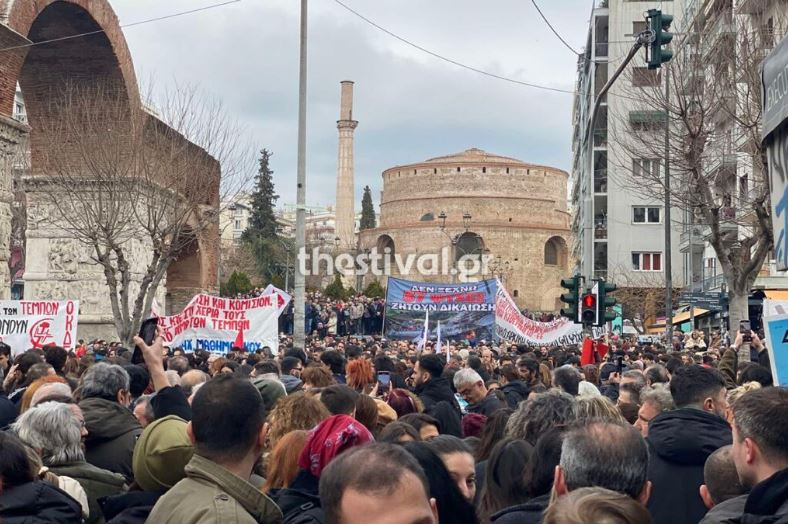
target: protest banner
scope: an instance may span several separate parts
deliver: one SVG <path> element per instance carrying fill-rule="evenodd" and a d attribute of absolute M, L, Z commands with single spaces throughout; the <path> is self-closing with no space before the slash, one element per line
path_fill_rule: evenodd
<path fill-rule="evenodd" d="M 433 332 L 440 320 L 443 340 L 493 340 L 495 323 L 495 300 L 496 280 L 453 284 L 418 282 L 389 277 L 387 285 L 386 302 L 384 318 L 384 336 L 391 339 L 416 339 L 424 334 L 425 312 L 429 310 L 429 332 Z"/>
<path fill-rule="evenodd" d="M 550 322 L 541 322 L 530 319 L 523 315 L 514 301 L 503 286 L 498 283 L 496 297 L 496 318 L 495 322 L 496 334 L 500 339 L 513 343 L 531 346 L 543 346 L 547 347 L 575 345 L 580 344 L 583 340 L 582 326 L 562 317 Z M 604 336 L 606 328 L 593 328 L 593 337 L 596 339 Z"/>
<path fill-rule="evenodd" d="M 79 301 L 47 301 L 25 300 L 19 301 L 5 300 L 0 302 L 0 340 L 11 347 L 12 356 L 32 348 L 41 348 L 45 346 L 54 344 L 69 350 L 73 349 L 76 344 L 79 305 Z"/>
<path fill-rule="evenodd" d="M 251 353 L 268 345 L 275 354 L 278 352 L 278 318 L 283 306 L 284 299 L 278 292 L 247 299 L 231 299 L 202 294 L 195 296 L 179 315 L 158 318 L 165 345 L 182 348 L 186 352 L 204 350 L 215 353 L 226 353 L 231 351 L 236 340 L 244 340 L 244 350 Z"/>
<path fill-rule="evenodd" d="M 784 386 L 788 385 L 788 315 L 779 315 L 764 318 L 764 329 L 766 336 L 766 346 L 770 360 L 772 374 L 775 386 Z"/>

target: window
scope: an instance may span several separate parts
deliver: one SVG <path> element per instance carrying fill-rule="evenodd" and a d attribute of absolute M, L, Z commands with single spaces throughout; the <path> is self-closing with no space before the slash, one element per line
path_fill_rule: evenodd
<path fill-rule="evenodd" d="M 632 252 L 632 263 L 634 271 L 655 272 L 662 271 L 661 260 L 661 253 Z"/>
<path fill-rule="evenodd" d="M 648 25 L 646 21 L 645 20 L 643 21 L 633 21 L 633 35 L 637 35 L 642 32 L 647 30 L 648 29 Z"/>
<path fill-rule="evenodd" d="M 237 230 L 241 229 L 241 220 L 237 219 L 235 221 L 235 229 Z"/>
<path fill-rule="evenodd" d="M 638 224 L 657 224 L 661 223 L 661 208 L 659 207 L 633 206 L 633 223 Z"/>
<path fill-rule="evenodd" d="M 658 178 L 660 175 L 660 161 L 657 159 L 635 158 L 633 160 L 632 174 L 636 178 L 644 177 L 649 178 Z"/>
<path fill-rule="evenodd" d="M 646 67 L 634 67 L 632 75 L 632 87 L 639 87 L 660 86 L 660 77 L 657 69 L 649 69 Z"/>
<path fill-rule="evenodd" d="M 555 245 L 552 241 L 548 241 L 545 245 L 544 252 L 544 265 L 558 265 L 558 254 L 557 249 Z"/>
<path fill-rule="evenodd" d="M 482 173 L 486 173 L 486 167 L 482 167 Z"/>

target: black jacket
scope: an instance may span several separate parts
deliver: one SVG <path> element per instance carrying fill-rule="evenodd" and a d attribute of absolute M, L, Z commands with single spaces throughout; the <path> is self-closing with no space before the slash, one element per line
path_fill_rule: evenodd
<path fill-rule="evenodd" d="M 516 409 L 519 403 L 527 399 L 530 392 L 530 389 L 524 381 L 520 380 L 514 380 L 502 386 L 501 389 L 505 397 L 508 408 Z"/>
<path fill-rule="evenodd" d="M 731 430 L 727 422 L 716 415 L 692 408 L 683 408 L 661 413 L 650 422 L 647 441 L 649 453 L 649 479 L 652 483 L 652 491 L 647 505 L 655 524 L 697 524 L 703 517 L 707 510 L 699 494 L 699 486 L 704 483 L 703 472 L 705 462 L 709 455 L 719 448 L 732 443 Z"/>
<path fill-rule="evenodd" d="M 319 480 L 309 472 L 301 469 L 288 488 L 269 493 L 270 497 L 274 500 L 281 510 L 283 515 L 283 524 L 322 524 L 325 520 L 318 491 Z"/>
<path fill-rule="evenodd" d="M 540 524 L 543 519 L 543 513 L 549 504 L 550 498 L 550 492 L 549 493 L 536 497 L 523 504 L 518 505 L 506 508 L 496 513 L 491 516 L 491 522 L 495 524 Z"/>
<path fill-rule="evenodd" d="M 745 504 L 744 513 L 740 519 L 741 524 L 788 524 L 788 468 L 776 473 L 767 479 L 754 486 L 749 495 Z"/>
<path fill-rule="evenodd" d="M 424 405 L 424 412 L 438 420 L 441 425 L 440 430 L 442 434 L 447 434 L 462 438 L 461 417 L 461 412 L 456 399 L 447 379 L 440 377 L 431 379 L 416 389 L 416 393 L 422 401 Z"/>
<path fill-rule="evenodd" d="M 485 398 L 478 403 L 467 406 L 466 411 L 469 413 L 477 413 L 489 417 L 496 411 L 506 407 L 506 404 L 499 400 L 494 391 L 489 391 Z"/>
<path fill-rule="evenodd" d="M 126 493 L 102 498 L 98 500 L 100 506 L 106 520 L 107 524 L 144 524 L 153 508 L 156 503 L 162 494 L 161 492 L 136 491 L 132 491 Z"/>
<path fill-rule="evenodd" d="M 50 484 L 36 481 L 5 490 L 0 495 L 0 523 L 9 524 L 82 524 L 82 508 L 80 504 L 65 492 Z"/>

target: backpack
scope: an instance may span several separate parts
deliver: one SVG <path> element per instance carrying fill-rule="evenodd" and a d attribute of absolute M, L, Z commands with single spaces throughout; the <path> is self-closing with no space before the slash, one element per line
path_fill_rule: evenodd
<path fill-rule="evenodd" d="M 307 502 L 291 510 L 283 517 L 282 524 L 323 524 L 325 520 L 324 512 L 320 506 L 314 502 Z"/>

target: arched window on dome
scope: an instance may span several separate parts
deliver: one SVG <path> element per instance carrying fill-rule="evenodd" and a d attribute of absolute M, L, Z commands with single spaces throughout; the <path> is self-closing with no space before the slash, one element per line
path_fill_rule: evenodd
<path fill-rule="evenodd" d="M 389 258 L 389 264 L 393 264 L 395 253 L 395 244 L 393 239 L 388 235 L 382 235 L 377 239 L 376 248 L 379 257 L 376 261 L 377 269 L 381 271 L 384 270 L 384 259 Z"/>
<path fill-rule="evenodd" d="M 545 243 L 544 252 L 544 265 L 549 266 L 556 266 L 561 268 L 565 268 L 567 263 L 567 248 L 565 240 L 562 238 L 557 236 L 551 238 Z"/>
<path fill-rule="evenodd" d="M 459 261 L 464 256 L 476 256 L 481 257 L 484 251 L 484 242 L 481 236 L 472 232 L 465 232 L 456 239 L 454 258 L 455 262 Z"/>

